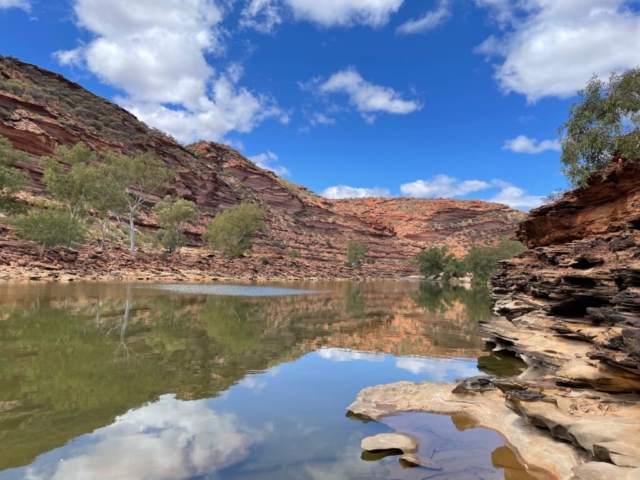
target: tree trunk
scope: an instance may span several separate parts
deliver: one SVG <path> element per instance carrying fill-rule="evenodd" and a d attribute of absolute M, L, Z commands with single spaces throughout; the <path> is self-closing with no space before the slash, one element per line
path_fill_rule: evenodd
<path fill-rule="evenodd" d="M 130 252 L 135 252 L 135 236 L 134 217 L 133 212 L 131 212 L 129 216 L 130 241 Z"/>
<path fill-rule="evenodd" d="M 101 224 L 101 231 L 102 235 L 101 242 L 101 248 L 103 249 L 105 248 L 106 238 L 106 233 L 108 217 L 106 216 L 105 216 Z"/>

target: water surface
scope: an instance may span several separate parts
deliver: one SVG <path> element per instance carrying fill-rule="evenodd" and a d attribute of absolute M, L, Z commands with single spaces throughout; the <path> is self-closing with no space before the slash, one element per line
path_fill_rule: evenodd
<path fill-rule="evenodd" d="M 345 409 L 363 387 L 398 381 L 449 381 L 482 373 L 516 375 L 524 366 L 512 359 L 487 353 L 477 330 L 477 321 L 490 315 L 491 302 L 486 290 L 445 289 L 435 284 L 410 282 L 340 283 L 253 286 L 249 287 L 185 285 L 148 287 L 92 284 L 0 285 L 0 480 L 19 479 L 195 479 L 320 479 L 531 479 L 496 433 L 472 428 L 464 419 L 426 415 L 393 417 L 380 424 L 347 417 Z M 359 446 L 364 436 L 409 429 L 420 439 L 421 452 L 431 457 L 438 470 L 404 469 L 396 456 L 364 455 Z"/>

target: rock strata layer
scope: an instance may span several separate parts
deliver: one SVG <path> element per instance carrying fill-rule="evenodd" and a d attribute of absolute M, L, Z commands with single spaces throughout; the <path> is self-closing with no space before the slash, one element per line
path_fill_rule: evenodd
<path fill-rule="evenodd" d="M 507 405 L 534 425 L 545 429 L 556 438 L 570 442 L 587 452 L 591 462 L 576 469 L 576 478 L 634 478 L 638 470 L 628 473 L 625 469 L 640 467 L 640 313 L 640 173 L 635 163 L 618 161 L 603 175 L 595 175 L 587 188 L 570 192 L 557 202 L 533 211 L 516 234 L 530 249 L 522 255 L 501 264 L 498 273 L 492 280 L 496 317 L 481 326 L 482 333 L 500 350 L 509 350 L 522 357 L 530 366 L 523 378 L 530 382 L 503 382 Z"/>
<path fill-rule="evenodd" d="M 46 197 L 39 158 L 44 155 L 55 156 L 55 148 L 83 142 L 95 151 L 106 149 L 132 155 L 147 152 L 162 160 L 178 174 L 166 192 L 194 202 L 199 206 L 198 222 L 186 231 L 190 247 L 201 247 L 204 243 L 201 237 L 207 223 L 219 212 L 245 202 L 258 203 L 266 213 L 267 232 L 254 238 L 254 255 L 279 267 L 274 269 L 257 267 L 262 275 L 286 278 L 293 276 L 305 278 L 328 274 L 338 278 L 359 276 L 344 271 L 345 255 L 349 241 L 366 242 L 370 269 L 384 274 L 368 273 L 364 276 L 410 275 L 416 273 L 409 261 L 425 244 L 448 245 L 460 255 L 473 246 L 494 245 L 501 236 L 513 234 L 522 213 L 499 204 L 475 201 L 410 199 L 330 200 L 258 166 L 237 151 L 225 145 L 202 141 L 185 147 L 167 135 L 146 125 L 122 108 L 96 96 L 58 74 L 0 55 L 0 134 L 10 140 L 15 148 L 28 154 L 32 162 L 16 165 L 29 173 L 33 181 L 32 196 Z M 152 235 L 158 226 L 150 209 L 137 219 L 137 227 Z M 214 273 L 219 266 L 225 276 L 229 270 L 220 261 L 211 266 Z M 256 260 L 243 262 L 245 272 L 256 268 Z M 296 258 L 304 259 L 282 272 L 283 265 Z M 159 196 L 149 196 L 148 205 L 158 202 Z M 36 198 L 36 204 L 42 204 L 43 198 Z M 88 271 L 83 264 L 77 270 Z M 13 249 L 12 243 L 3 248 Z"/>

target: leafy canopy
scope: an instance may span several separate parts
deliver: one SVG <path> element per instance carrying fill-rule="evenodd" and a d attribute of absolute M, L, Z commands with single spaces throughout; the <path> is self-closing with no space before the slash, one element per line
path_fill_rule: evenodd
<path fill-rule="evenodd" d="M 418 267 L 422 275 L 429 277 L 441 276 L 445 279 L 452 277 L 460 278 L 472 274 L 474 282 L 485 282 L 496 272 L 498 262 L 512 258 L 526 250 L 520 242 L 504 239 L 498 245 L 490 247 L 473 247 L 465 258 L 461 259 L 456 258 L 453 254 L 449 254 L 447 246 L 439 247 L 433 247 L 418 254 L 413 260 L 413 264 Z"/>
<path fill-rule="evenodd" d="M 72 246 L 83 241 L 85 237 L 85 229 L 79 220 L 61 212 L 50 210 L 33 211 L 27 216 L 18 217 L 13 219 L 13 223 L 16 227 L 19 235 L 24 239 L 36 242 L 39 247 L 40 256 L 43 257 L 46 250 L 59 245 Z"/>
<path fill-rule="evenodd" d="M 98 156 L 84 143 L 80 142 L 72 148 L 64 147 L 58 147 L 55 151 L 57 159 L 49 157 L 42 157 L 41 162 L 44 167 L 43 181 L 54 198 L 67 206 L 70 216 L 75 218 L 86 211 L 88 204 L 88 198 L 92 191 L 92 186 L 86 181 L 92 173 Z"/>
<path fill-rule="evenodd" d="M 0 136 L 0 210 L 8 210 L 12 208 L 14 199 L 13 197 L 15 193 L 29 186 L 30 180 L 27 174 L 15 168 L 14 165 L 19 162 L 28 163 L 29 159 L 27 155 L 14 149 L 10 141 L 4 137 Z"/>
<path fill-rule="evenodd" d="M 361 269 L 366 259 L 366 252 L 367 246 L 365 242 L 349 241 L 347 248 L 347 263 L 350 267 Z"/>
<path fill-rule="evenodd" d="M 621 74 L 613 73 L 607 83 L 594 76 L 583 90 L 578 92 L 581 99 L 571 106 L 568 119 L 560 128 L 558 133 L 563 135 L 561 160 L 563 164 L 563 172 L 574 186 L 585 187 L 592 174 L 603 169 L 618 155 L 633 161 L 640 156 L 640 69 L 636 68 Z"/>
<path fill-rule="evenodd" d="M 444 273 L 449 262 L 453 260 L 455 256 L 449 253 L 448 247 L 443 246 L 441 247 L 432 247 L 426 250 L 420 252 L 413 258 L 413 265 L 417 267 L 422 275 L 426 277 L 432 277 L 440 275 Z"/>
<path fill-rule="evenodd" d="M 186 243 L 186 239 L 184 235 L 184 231 L 188 223 L 193 222 L 196 216 L 197 210 L 196 203 L 177 197 L 166 196 L 163 201 L 157 204 L 154 208 L 159 226 L 163 229 L 161 241 L 164 247 L 170 252 L 177 250 Z"/>
<path fill-rule="evenodd" d="M 225 255 L 235 257 L 240 256 L 246 251 L 252 248 L 252 242 L 251 238 L 254 233 L 265 230 L 264 217 L 264 212 L 258 205 L 249 203 L 244 203 L 220 213 L 210 222 L 204 235 L 204 239 L 208 242 L 213 250 L 219 251 Z"/>

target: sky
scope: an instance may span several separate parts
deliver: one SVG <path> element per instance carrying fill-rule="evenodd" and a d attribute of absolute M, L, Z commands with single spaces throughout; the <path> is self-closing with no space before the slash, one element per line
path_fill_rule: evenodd
<path fill-rule="evenodd" d="M 640 65 L 640 13 L 637 0 L 0 0 L 0 52 L 60 73 L 131 111 L 141 120 L 168 133 L 184 144 L 203 139 L 229 144 L 260 165 L 330 198 L 381 196 L 490 200 L 526 210 L 540 205 L 544 196 L 568 185 L 561 172 L 558 131 L 579 91 L 594 74 L 602 77 Z"/>

